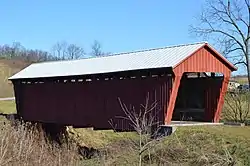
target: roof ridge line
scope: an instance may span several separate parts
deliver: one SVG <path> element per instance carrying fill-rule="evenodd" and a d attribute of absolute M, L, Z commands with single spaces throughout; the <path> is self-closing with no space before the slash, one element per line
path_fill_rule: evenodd
<path fill-rule="evenodd" d="M 202 44 L 209 43 L 205 41 L 203 42 L 199 42 L 184 44 L 179 44 L 168 46 L 154 48 L 144 49 L 132 51 L 126 52 L 124 52 L 112 54 L 110 56 L 120 55 L 133 53 L 142 52 L 157 50 L 169 48 L 181 47 L 186 46 L 193 45 Z"/>
<path fill-rule="evenodd" d="M 31 64 L 31 65 L 36 64 L 52 63 L 61 62 L 75 61 L 79 61 L 89 59 L 101 58 L 115 56 L 124 55 L 132 53 L 144 52 L 156 50 L 171 48 L 187 46 L 192 45 L 202 44 L 206 44 L 209 42 L 205 41 L 199 41 L 201 42 L 197 42 L 185 44 L 178 44 L 167 46 L 154 48 L 144 49 L 137 50 L 133 51 L 123 52 L 111 54 L 106 55 L 102 56 L 88 57 L 80 59 L 68 60 L 59 60 L 43 62 L 39 62 Z"/>

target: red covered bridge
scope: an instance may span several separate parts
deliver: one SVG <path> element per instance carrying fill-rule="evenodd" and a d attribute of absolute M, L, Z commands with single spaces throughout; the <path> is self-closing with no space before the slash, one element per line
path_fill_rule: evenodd
<path fill-rule="evenodd" d="M 231 72 L 236 70 L 236 68 L 207 43 L 190 44 L 166 47 L 111 55 L 112 56 L 90 58 L 78 60 L 37 63 L 31 65 L 13 76 L 9 78 L 13 83 L 15 92 L 17 112 L 24 120 L 37 122 L 52 123 L 82 127 L 93 127 L 97 129 L 107 129 L 111 128 L 109 121 L 111 118 L 117 129 L 125 130 L 129 128 L 129 123 L 124 119 L 118 119 L 117 116 L 124 116 L 117 98 L 121 98 L 126 104 L 130 104 L 139 110 L 140 104 L 143 104 L 148 93 L 151 102 L 157 101 L 157 107 L 154 111 L 157 120 L 162 124 L 169 124 L 173 120 L 193 120 L 211 122 L 218 122 L 220 118 L 220 114 L 222 110 L 224 97 Z"/>

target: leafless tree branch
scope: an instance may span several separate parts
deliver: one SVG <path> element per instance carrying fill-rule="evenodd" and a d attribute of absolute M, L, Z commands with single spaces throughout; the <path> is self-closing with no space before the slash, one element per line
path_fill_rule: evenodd
<path fill-rule="evenodd" d="M 250 37 L 250 7 L 249 0 L 242 1 L 232 0 L 208 0 L 205 8 L 201 14 L 200 21 L 202 23 L 197 26 L 191 26 L 191 31 L 199 36 L 208 37 L 213 37 L 218 39 L 220 46 L 223 46 L 224 51 L 222 51 L 226 56 L 230 54 L 236 55 L 243 58 L 237 60 L 236 64 L 242 64 L 246 65 L 247 69 L 248 79 L 250 85 L 250 49 L 250 45 L 249 41 Z"/>
<path fill-rule="evenodd" d="M 156 116 L 153 116 L 153 112 L 158 110 L 157 109 L 157 101 L 155 101 L 150 104 L 150 99 L 148 94 L 146 99 L 145 104 L 141 104 L 142 109 L 138 110 L 136 110 L 133 106 L 129 108 L 122 102 L 120 98 L 118 98 L 119 103 L 124 114 L 124 118 L 123 116 L 118 116 L 115 118 L 122 118 L 129 121 L 134 130 L 138 133 L 139 137 L 138 153 L 139 157 L 139 165 L 143 164 L 142 163 L 142 154 L 146 151 L 148 151 L 150 155 L 150 148 L 156 144 L 160 140 L 152 139 L 151 140 L 151 136 L 153 133 L 152 128 L 159 125 L 159 123 L 156 119 Z"/>
<path fill-rule="evenodd" d="M 233 64 L 235 65 L 242 64 L 247 65 L 246 62 L 242 61 L 240 61 L 235 63 Z"/>

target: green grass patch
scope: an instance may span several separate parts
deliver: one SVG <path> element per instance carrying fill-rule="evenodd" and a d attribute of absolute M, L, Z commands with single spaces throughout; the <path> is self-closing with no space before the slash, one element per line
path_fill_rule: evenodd
<path fill-rule="evenodd" d="M 88 146 L 86 147 L 102 148 L 110 144 L 111 143 L 122 140 L 131 139 L 135 139 L 137 138 L 137 134 L 134 132 L 118 132 L 120 133 L 115 132 L 112 130 L 93 130 L 90 128 L 85 128 L 87 129 L 81 128 L 77 128 L 79 129 L 74 129 L 75 136 L 81 145 Z"/>
<path fill-rule="evenodd" d="M 210 126 L 208 127 L 205 126 L 201 127 L 179 127 L 175 134 L 167 138 L 161 143 L 156 146 L 151 156 L 154 160 L 153 162 L 158 164 L 162 164 L 168 162 L 174 165 L 178 163 L 181 165 L 249 165 L 250 163 L 250 127 L 242 127 L 220 126 Z"/>
<path fill-rule="evenodd" d="M 206 130 L 212 134 L 216 134 L 221 136 L 222 137 L 226 137 L 224 136 L 228 137 L 237 138 L 246 139 L 250 139 L 250 126 L 241 127 L 239 126 L 212 126 L 208 127 L 202 127 Z"/>
<path fill-rule="evenodd" d="M 0 101 L 0 113 L 9 114 L 16 113 L 16 108 L 15 101 L 13 100 L 10 100 L 6 101 Z"/>
<path fill-rule="evenodd" d="M 143 157 L 143 165 L 250 165 L 250 127 L 224 126 L 196 126 L 194 127 L 179 127 L 174 134 L 161 140 L 148 151 L 144 152 Z M 83 165 L 138 165 L 139 158 L 138 155 L 138 146 L 139 138 L 137 134 L 133 132 L 121 133 L 123 132 L 103 131 L 97 131 L 86 129 L 77 129 L 76 131 L 80 133 L 80 140 L 86 145 L 93 145 L 93 147 L 104 150 L 106 152 L 104 156 L 94 158 L 81 161 Z"/>

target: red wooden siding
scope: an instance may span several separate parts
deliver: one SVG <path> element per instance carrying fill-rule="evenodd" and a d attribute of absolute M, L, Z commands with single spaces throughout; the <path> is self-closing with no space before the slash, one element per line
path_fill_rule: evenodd
<path fill-rule="evenodd" d="M 156 77 L 134 78 L 119 80 L 120 79 L 84 82 L 53 82 L 22 84 L 16 84 L 15 87 L 20 92 L 17 100 L 21 100 L 21 104 L 17 111 L 22 112 L 22 116 L 24 120 L 33 121 L 37 121 L 49 123 L 57 123 L 67 125 L 71 125 L 79 127 L 94 127 L 98 129 L 108 129 L 112 128 L 109 122 L 111 118 L 114 126 L 117 130 L 126 130 L 131 128 L 129 122 L 119 117 L 123 117 L 125 116 L 118 102 L 118 97 L 129 107 L 130 105 L 135 107 L 135 110 L 139 110 L 141 104 L 145 103 L 146 97 L 148 93 L 150 98 L 149 103 L 156 101 L 157 105 L 153 112 L 156 121 L 160 122 L 160 124 L 164 124 L 164 109 L 165 105 L 169 99 L 169 93 L 167 93 L 171 87 L 172 76 L 158 76 Z"/>
<path fill-rule="evenodd" d="M 222 110 L 222 108 L 224 101 L 224 96 L 227 89 L 227 80 L 229 79 L 231 71 L 235 70 L 234 66 L 233 66 L 227 62 L 224 58 L 207 45 L 204 45 L 203 47 L 199 49 L 190 56 L 184 60 L 174 67 L 173 71 L 175 75 L 175 79 L 173 85 L 174 88 L 171 94 L 170 100 L 170 104 L 166 111 L 165 123 L 170 124 L 172 117 L 173 111 L 174 109 L 180 83 L 180 79 L 186 71 L 187 72 L 208 72 L 221 73 L 224 75 L 224 79 L 222 83 L 222 86 L 217 104 L 214 121 L 217 122 L 219 121 L 219 117 Z M 209 105 L 212 107 L 214 106 Z"/>
<path fill-rule="evenodd" d="M 183 61 L 173 69 L 175 73 L 192 72 L 211 72 L 226 73 L 231 72 L 231 71 L 222 59 L 209 48 L 205 46 L 204 47 L 195 52 L 194 54 Z"/>

